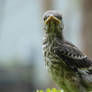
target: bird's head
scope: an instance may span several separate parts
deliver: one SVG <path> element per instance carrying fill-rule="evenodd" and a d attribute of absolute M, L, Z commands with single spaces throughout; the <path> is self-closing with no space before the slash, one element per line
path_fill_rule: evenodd
<path fill-rule="evenodd" d="M 48 33 L 61 33 L 62 29 L 63 31 L 63 25 L 62 16 L 59 12 L 52 10 L 48 10 L 50 11 L 45 12 L 43 16 L 44 26 L 45 31 Z"/>

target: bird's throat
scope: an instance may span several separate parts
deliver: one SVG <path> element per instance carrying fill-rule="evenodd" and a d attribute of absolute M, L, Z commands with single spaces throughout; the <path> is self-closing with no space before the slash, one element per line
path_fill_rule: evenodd
<path fill-rule="evenodd" d="M 47 38 L 49 41 L 50 42 L 55 41 L 57 38 L 61 40 L 64 40 L 63 33 L 62 34 L 62 29 L 59 24 L 51 22 L 47 25 L 46 24 L 45 33 L 45 34 Z"/>

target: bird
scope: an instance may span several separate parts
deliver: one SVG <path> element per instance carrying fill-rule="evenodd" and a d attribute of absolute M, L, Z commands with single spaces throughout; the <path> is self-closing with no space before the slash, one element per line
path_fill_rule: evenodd
<path fill-rule="evenodd" d="M 63 35 L 64 24 L 63 21 L 62 14 L 56 10 L 49 10 L 44 13 L 42 18 L 43 22 L 43 42 L 42 46 L 43 50 L 43 55 L 46 67 L 51 77 L 55 82 L 58 87 L 64 90 L 64 92 L 88 92 L 92 91 L 92 60 L 86 55 L 77 47 L 73 44 L 65 40 L 64 36 Z"/>

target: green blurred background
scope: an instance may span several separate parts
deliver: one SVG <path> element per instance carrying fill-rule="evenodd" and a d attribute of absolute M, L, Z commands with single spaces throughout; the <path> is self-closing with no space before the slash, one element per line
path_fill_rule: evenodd
<path fill-rule="evenodd" d="M 74 44 L 78 47 L 91 58 L 92 58 L 92 0 L 0 0 L 0 92 L 35 92 L 36 89 L 45 89 L 49 87 L 49 88 L 56 87 L 54 83 L 50 78 L 45 68 L 45 65 L 42 54 L 42 38 L 43 34 L 42 25 L 42 16 L 45 11 L 50 9 L 54 9 L 59 11 L 61 12 L 63 16 L 64 26 L 64 33 L 65 39 L 66 39 Z"/>

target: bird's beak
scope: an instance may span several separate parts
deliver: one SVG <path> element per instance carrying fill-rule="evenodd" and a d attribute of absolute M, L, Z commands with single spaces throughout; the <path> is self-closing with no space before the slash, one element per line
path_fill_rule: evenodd
<path fill-rule="evenodd" d="M 48 22 L 53 20 L 54 21 L 60 24 L 61 22 L 59 19 L 52 15 L 50 16 L 45 20 L 45 24 L 48 24 Z"/>

